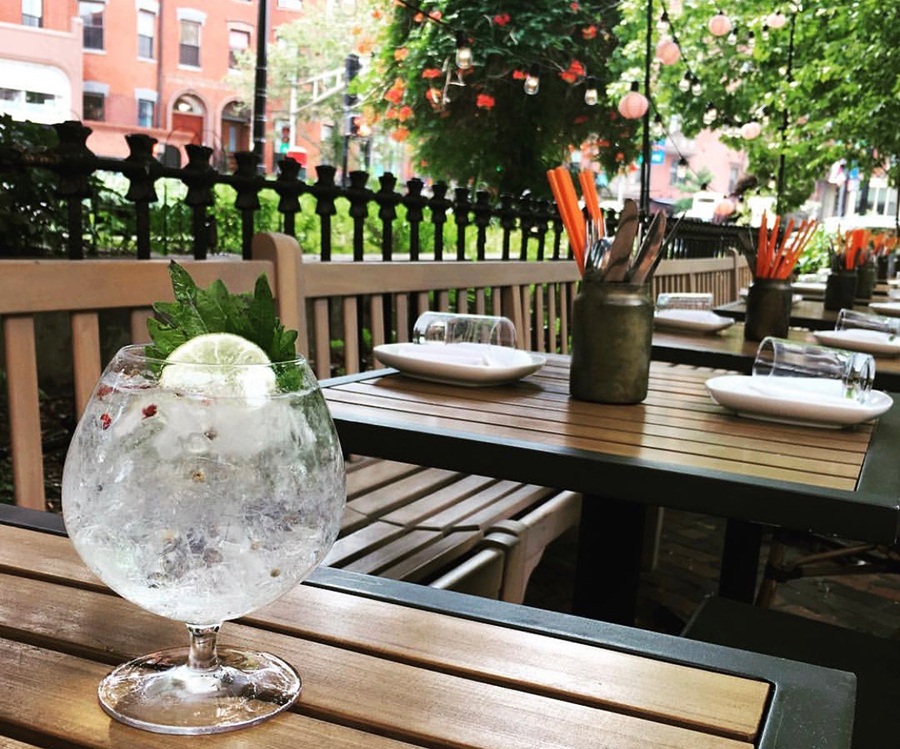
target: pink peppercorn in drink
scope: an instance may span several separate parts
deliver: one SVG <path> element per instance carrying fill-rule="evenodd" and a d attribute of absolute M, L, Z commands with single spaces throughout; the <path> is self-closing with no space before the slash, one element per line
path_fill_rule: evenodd
<path fill-rule="evenodd" d="M 117 667 L 100 685 L 102 708 L 124 723 L 158 732 L 188 734 L 217 732 L 254 724 L 288 707 L 298 696 L 301 682 L 294 668 L 268 653 L 215 647 L 219 625 L 274 601 L 307 576 L 324 558 L 337 536 L 345 500 L 345 470 L 337 434 L 316 380 L 303 359 L 270 363 L 262 349 L 236 335 L 212 334 L 193 338 L 164 360 L 146 358 L 143 347 L 126 347 L 119 352 L 103 374 L 72 438 L 63 476 L 63 510 L 67 530 L 82 559 L 111 589 L 146 610 L 188 624 L 191 647 L 161 651 Z"/>

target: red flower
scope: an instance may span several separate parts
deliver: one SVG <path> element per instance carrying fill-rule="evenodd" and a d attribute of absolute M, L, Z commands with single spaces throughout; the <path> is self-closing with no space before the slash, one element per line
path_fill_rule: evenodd
<path fill-rule="evenodd" d="M 406 88 L 404 81 L 400 78 L 397 78 L 389 90 L 385 93 L 384 98 L 394 104 L 398 104 L 402 98 Z"/>
<path fill-rule="evenodd" d="M 491 110 L 495 105 L 495 98 L 487 94 L 478 94 L 476 101 L 476 107 Z"/>
<path fill-rule="evenodd" d="M 594 25 L 590 25 L 582 29 L 581 31 L 583 39 L 587 40 L 591 40 L 597 37 L 597 27 Z"/>
<path fill-rule="evenodd" d="M 523 70 L 519 69 L 515 69 L 512 73 L 512 78 L 515 80 L 525 80 L 527 77 L 527 73 Z"/>
<path fill-rule="evenodd" d="M 158 409 L 155 404 L 150 404 L 142 409 L 143 418 L 149 418 L 156 415 Z"/>
<path fill-rule="evenodd" d="M 409 50 L 404 47 L 395 49 L 394 53 L 394 57 L 395 61 L 402 61 L 406 59 L 409 54 Z"/>
<path fill-rule="evenodd" d="M 102 413 L 99 418 L 100 422 L 101 429 L 104 430 L 108 429 L 111 425 L 112 421 L 111 416 L 107 413 Z"/>
<path fill-rule="evenodd" d="M 406 121 L 408 119 L 413 116 L 413 111 L 411 107 L 407 105 L 403 105 L 397 113 L 397 119 L 402 122 Z"/>
<path fill-rule="evenodd" d="M 568 68 L 559 74 L 562 80 L 570 84 L 572 84 L 585 75 L 585 69 L 582 63 L 576 60 L 572 60 Z"/>
<path fill-rule="evenodd" d="M 425 68 L 422 73 L 422 78 L 429 79 L 433 79 L 441 77 L 441 69 L 432 67 L 434 68 Z"/>
<path fill-rule="evenodd" d="M 580 6 L 578 2 L 572 2 L 568 5 L 571 11 L 576 12 L 580 10 Z"/>
<path fill-rule="evenodd" d="M 439 10 L 434 10 L 429 13 L 429 18 L 435 21 L 440 21 L 442 18 L 442 12 Z"/>
<path fill-rule="evenodd" d="M 417 23 L 421 23 L 424 21 L 425 17 L 423 13 L 421 12 L 417 12 L 419 13 L 416 13 L 413 20 Z"/>
<path fill-rule="evenodd" d="M 409 130 L 404 127 L 399 127 L 390 133 L 391 139 L 397 142 L 404 142 L 408 138 L 409 134 Z"/>
<path fill-rule="evenodd" d="M 580 115 L 573 119 L 573 124 L 578 125 L 582 124 L 588 120 L 588 119 L 587 115 Z"/>
<path fill-rule="evenodd" d="M 492 17 L 492 22 L 498 26 L 502 27 L 510 23 L 511 19 L 511 15 L 507 13 L 498 14 Z"/>

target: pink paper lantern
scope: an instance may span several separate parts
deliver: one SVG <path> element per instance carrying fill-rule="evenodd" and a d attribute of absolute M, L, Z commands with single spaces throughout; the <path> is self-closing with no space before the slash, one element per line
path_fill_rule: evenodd
<path fill-rule="evenodd" d="M 638 91 L 634 89 L 628 93 L 619 101 L 618 108 L 619 113 L 626 119 L 640 119 L 647 111 L 649 107 L 648 99 Z"/>
<path fill-rule="evenodd" d="M 779 11 L 777 11 L 770 14 L 766 19 L 766 25 L 771 29 L 779 29 L 785 26 L 787 19 L 785 15 Z"/>
<path fill-rule="evenodd" d="M 714 214 L 719 217 L 726 217 L 734 213 L 736 206 L 734 201 L 730 198 L 725 198 L 716 205 L 714 210 Z"/>
<path fill-rule="evenodd" d="M 658 44 L 656 50 L 656 56 L 663 64 L 668 65 L 675 64 L 680 58 L 681 54 L 679 45 L 673 40 L 669 39 L 664 39 Z"/>
<path fill-rule="evenodd" d="M 740 131 L 741 137 L 747 140 L 752 140 L 758 137 L 761 132 L 761 125 L 755 121 L 745 123 L 741 126 Z"/>
<path fill-rule="evenodd" d="M 725 14 L 720 11 L 716 15 L 712 17 L 708 23 L 708 29 L 713 35 L 719 37 L 727 35 L 732 30 L 732 24 L 729 18 Z"/>

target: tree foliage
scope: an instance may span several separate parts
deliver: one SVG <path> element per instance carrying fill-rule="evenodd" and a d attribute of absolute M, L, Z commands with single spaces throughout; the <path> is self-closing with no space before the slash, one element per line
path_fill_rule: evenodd
<path fill-rule="evenodd" d="M 280 25 L 275 31 L 276 43 L 267 48 L 267 95 L 278 118 L 288 119 L 293 116 L 296 124 L 321 122 L 334 123 L 332 142 L 321 143 L 323 159 L 330 163 L 338 163 L 341 145 L 345 62 L 347 56 L 372 43 L 373 37 L 368 22 L 367 3 L 329 5 L 318 11 L 306 13 L 292 22 Z M 238 70 L 232 73 L 247 109 L 252 109 L 256 60 L 255 52 L 247 51 L 240 57 Z"/>
<path fill-rule="evenodd" d="M 424 172 L 443 178 L 517 194 L 526 189 L 546 193 L 546 169 L 568 161 L 569 149 L 585 142 L 600 142 L 599 158 L 611 172 L 629 162 L 636 153 L 635 124 L 618 116 L 615 91 L 619 77 L 608 65 L 617 42 L 611 31 L 619 19 L 615 5 L 607 2 L 561 2 L 557 0 L 442 0 L 417 3 L 384 3 L 373 11 L 386 19 L 383 40 L 365 82 L 369 116 L 399 141 L 407 139 Z M 474 65 L 461 71 L 454 61 L 459 36 L 472 50 Z M 600 103 L 588 107 L 584 95 L 588 76 L 596 78 Z M 537 95 L 526 95 L 523 89 L 525 75 L 538 71 L 541 83 Z"/>
<path fill-rule="evenodd" d="M 779 4 L 766 0 L 745 0 L 725 6 L 713 0 L 687 0 L 668 9 L 671 28 L 653 31 L 655 40 L 673 33 L 681 48 L 682 58 L 677 64 L 665 67 L 654 61 L 654 102 L 666 121 L 671 114 L 680 116 L 685 134 L 694 135 L 703 127 L 720 128 L 728 145 L 748 152 L 751 170 L 763 184 L 778 177 L 782 154 L 784 171 L 783 210 L 797 207 L 812 193 L 816 180 L 824 177 L 833 163 L 843 158 L 867 174 L 882 167 L 887 158 L 900 155 L 900 23 L 900 5 L 879 0 L 855 0 L 847 3 L 819 0 L 780 4 L 786 23 L 779 29 L 767 24 Z M 624 62 L 643 64 L 646 0 L 627 0 L 622 4 L 623 20 L 615 33 L 625 42 L 620 49 Z M 721 6 L 734 25 L 736 41 L 711 35 L 707 24 Z M 699 95 L 679 90 L 679 83 L 686 73 L 694 74 L 703 88 Z M 739 133 L 740 126 L 753 120 L 762 124 L 760 137 L 744 141 Z M 711 103 L 718 112 L 712 124 L 703 123 L 703 116 Z M 656 5 L 658 19 L 665 6 Z"/>

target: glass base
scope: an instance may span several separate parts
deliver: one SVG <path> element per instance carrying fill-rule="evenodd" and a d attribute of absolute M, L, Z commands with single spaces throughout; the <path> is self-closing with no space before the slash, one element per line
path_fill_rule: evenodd
<path fill-rule="evenodd" d="M 294 668 L 280 658 L 266 653 L 218 648 L 218 666 L 204 671 L 187 666 L 189 649 L 185 647 L 160 651 L 134 660 L 117 667 L 101 681 L 98 691 L 101 707 L 113 718 L 130 726 L 158 733 L 189 735 L 215 733 L 233 730 L 259 723 L 290 707 L 299 697 L 302 685 L 300 677 Z"/>

